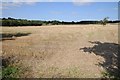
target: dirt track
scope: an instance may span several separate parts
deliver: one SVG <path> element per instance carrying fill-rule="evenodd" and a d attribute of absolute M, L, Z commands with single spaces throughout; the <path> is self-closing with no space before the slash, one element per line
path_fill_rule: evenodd
<path fill-rule="evenodd" d="M 89 53 L 90 52 L 86 52 L 81 48 L 87 47 L 91 47 L 95 45 L 95 44 L 90 43 L 89 41 L 93 42 L 97 41 L 101 43 L 107 42 L 110 43 L 118 43 L 118 29 L 117 25 L 109 25 L 105 26 L 97 25 L 58 25 L 54 26 L 50 26 L 32 27 L 10 27 L 12 28 L 5 27 L 3 28 L 3 32 L 10 32 L 8 33 L 15 32 L 28 32 L 32 33 L 28 36 L 20 37 L 18 37 L 14 40 L 7 40 L 3 41 L 2 48 L 3 46 L 3 56 L 9 56 L 14 55 L 15 57 L 15 59 L 21 59 L 18 61 L 22 63 L 22 64 L 30 69 L 31 73 L 25 73 L 23 77 L 78 77 L 82 78 L 89 77 L 91 78 L 100 77 L 102 76 L 101 72 L 105 70 L 104 69 L 103 67 L 98 65 L 98 63 L 102 63 L 105 61 L 104 57 L 97 55 L 93 52 Z"/>

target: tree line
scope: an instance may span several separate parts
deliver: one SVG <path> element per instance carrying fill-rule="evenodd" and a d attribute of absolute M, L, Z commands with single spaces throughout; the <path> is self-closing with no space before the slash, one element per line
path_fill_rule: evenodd
<path fill-rule="evenodd" d="M 34 20 L 20 19 L 16 19 L 9 17 L 7 18 L 0 18 L 0 22 L 2 25 L 3 26 L 36 26 L 49 25 L 67 25 L 71 24 L 69 25 L 74 24 L 101 24 L 106 25 L 106 23 L 119 23 L 120 21 L 116 20 L 117 21 L 110 21 L 106 20 L 109 18 L 104 18 L 103 20 L 99 21 L 85 21 L 73 22 L 75 21 L 68 22 L 55 20 L 51 21 L 46 21 L 38 20 Z"/>

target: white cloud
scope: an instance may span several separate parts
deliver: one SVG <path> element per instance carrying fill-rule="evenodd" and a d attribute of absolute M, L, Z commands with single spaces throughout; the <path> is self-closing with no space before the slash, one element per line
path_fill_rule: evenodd
<path fill-rule="evenodd" d="M 54 2 L 54 0 L 48 0 L 48 2 Z"/>
<path fill-rule="evenodd" d="M 80 6 L 81 5 L 88 5 L 92 3 L 93 2 L 119 2 L 119 0 L 72 0 L 72 2 L 76 5 Z"/>
<path fill-rule="evenodd" d="M 93 2 L 116 2 L 120 0 L 108 0 L 110 1 L 106 0 L 0 0 L 0 9 L 6 9 L 12 6 L 17 7 L 21 6 L 23 4 L 32 5 L 36 3 L 37 2 L 73 2 L 74 5 L 79 5 L 77 6 L 84 5 L 88 5 L 92 3 Z M 1 2 L 3 2 L 2 5 L 1 7 Z M 116 10 L 117 10 L 117 9 L 116 8 Z"/>
<path fill-rule="evenodd" d="M 119 0 L 0 0 L 2 2 L 119 2 Z"/>
<path fill-rule="evenodd" d="M 1 2 L 27 2 L 25 3 L 29 2 L 27 3 L 32 2 L 34 2 L 32 3 L 37 2 L 52 2 L 61 1 L 59 0 L 5 0 Z"/>
<path fill-rule="evenodd" d="M 1 9 L 9 9 L 11 7 L 18 7 L 22 5 L 22 3 L 10 2 L 3 2 L 2 1 L 1 6 L 2 4 Z"/>
<path fill-rule="evenodd" d="M 3 0 L 5 1 L 1 1 L 4 2 L 39 2 L 41 0 Z"/>
<path fill-rule="evenodd" d="M 91 2 L 95 0 L 73 0 L 73 2 L 82 2 L 80 3 L 84 2 L 82 3 L 87 2 Z"/>
<path fill-rule="evenodd" d="M 2 7 L 1 5 L 0 9 L 8 9 L 10 7 L 18 7 L 24 4 L 31 5 L 36 4 L 34 3 L 39 2 L 39 0 L 3 0 L 5 1 L 0 1 L 0 6 L 2 3 Z"/>
<path fill-rule="evenodd" d="M 23 5 L 23 4 L 32 5 L 36 3 L 37 2 L 33 2 L 38 0 L 36 0 L 32 1 L 34 0 L 29 0 L 31 2 L 28 2 L 28 0 L 26 0 L 22 1 L 24 0 L 11 0 L 14 2 L 2 2 L 1 1 L 0 6 L 1 4 L 0 9 L 8 9 L 12 7 L 19 7 Z M 23 2 L 25 1 L 27 2 Z"/>
<path fill-rule="evenodd" d="M 23 2 L 35 2 L 40 0 L 14 0 L 12 1 Z"/>
<path fill-rule="evenodd" d="M 91 2 L 95 1 L 93 0 L 73 0 L 73 2 L 74 4 L 79 6 L 80 5 L 87 5 L 91 4 Z"/>
<path fill-rule="evenodd" d="M 2 1 L 0 0 L 0 9 L 7 9 L 11 7 L 18 7 L 24 5 L 22 4 L 32 5 L 38 2 L 54 2 L 56 0 L 6 0 Z"/>

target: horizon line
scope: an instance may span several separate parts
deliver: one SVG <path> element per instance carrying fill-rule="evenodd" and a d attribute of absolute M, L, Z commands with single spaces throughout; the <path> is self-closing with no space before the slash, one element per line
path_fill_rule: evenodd
<path fill-rule="evenodd" d="M 52 19 L 54 20 L 49 20 L 37 19 L 31 19 L 23 18 L 19 18 L 7 17 L 1 17 L 0 19 L 6 18 L 6 19 L 10 18 L 17 19 L 29 20 L 40 21 L 61 21 L 62 23 L 62 21 L 66 22 L 70 22 L 74 21 L 74 22 L 87 21 L 99 21 L 104 19 L 88 19 L 76 20 L 78 21 L 74 20 L 68 21 L 64 20 Z M 108 19 L 108 21 L 120 21 L 120 19 L 116 19 L 112 20 Z"/>

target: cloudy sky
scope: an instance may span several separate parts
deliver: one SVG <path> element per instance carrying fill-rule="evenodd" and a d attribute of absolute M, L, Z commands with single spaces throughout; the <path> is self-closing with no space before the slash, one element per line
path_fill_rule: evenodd
<path fill-rule="evenodd" d="M 88 2 L 88 0 L 81 0 L 81 3 L 79 0 L 75 0 L 70 2 L 56 2 L 52 0 L 49 0 L 49 2 L 46 0 L 46 2 L 38 2 L 33 2 L 33 0 L 24 2 L 21 0 L 21 2 L 16 2 L 17 0 L 13 1 L 15 2 L 10 2 L 7 0 L 9 2 L 5 2 L 6 1 L 2 2 L 2 8 L 1 6 L 2 13 L 2 17 L 10 17 L 17 18 L 37 20 L 52 20 L 69 21 L 73 21 L 90 20 L 100 20 L 104 18 L 105 17 L 109 17 L 111 21 L 112 20 L 117 20 L 118 18 L 118 2 L 115 2 L 115 0 L 112 2 L 112 0 L 111 1 L 111 2 Z"/>

